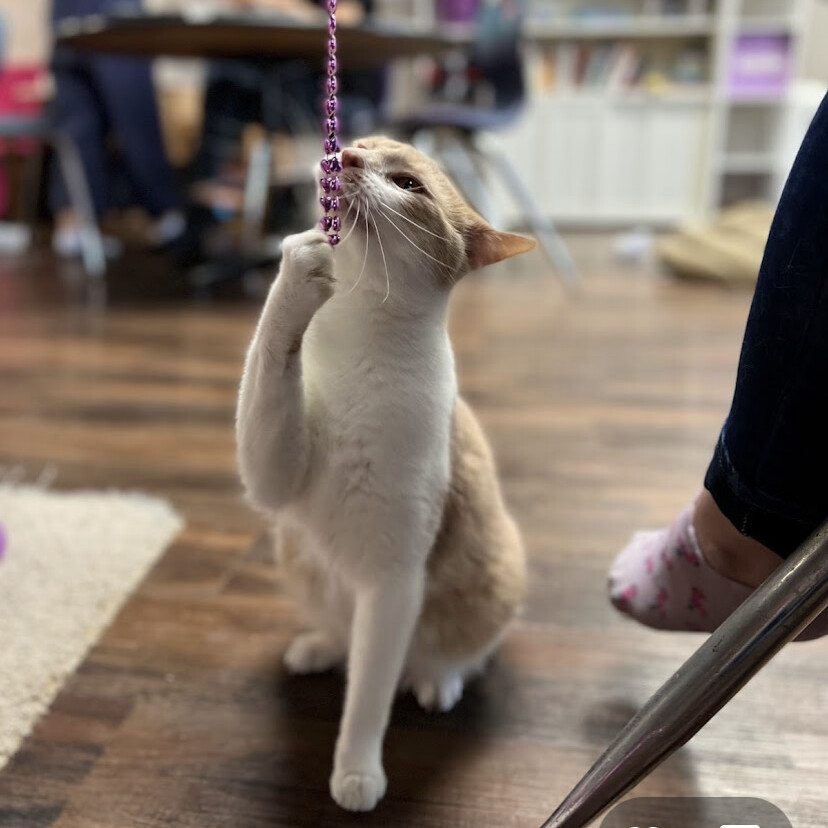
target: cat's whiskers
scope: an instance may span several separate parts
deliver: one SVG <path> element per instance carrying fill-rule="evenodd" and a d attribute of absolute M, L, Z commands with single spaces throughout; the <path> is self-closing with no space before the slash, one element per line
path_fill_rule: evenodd
<path fill-rule="evenodd" d="M 385 304 L 390 295 L 390 278 L 383 246 L 382 243 L 378 226 L 373 216 L 369 212 L 369 219 L 373 222 L 377 235 L 377 239 L 385 268 L 387 289 L 382 304 Z"/>
<path fill-rule="evenodd" d="M 448 274 L 452 281 L 455 281 L 450 271 L 454 268 L 449 264 L 436 258 L 420 247 L 380 208 L 378 208 L 379 211 L 383 216 L 416 250 L 442 267 L 445 267 L 449 272 Z"/>
<path fill-rule="evenodd" d="M 365 224 L 366 228 L 365 247 L 365 251 L 362 266 L 360 272 L 356 281 L 346 295 L 350 295 L 356 289 L 360 282 L 364 273 L 368 257 L 369 243 L 369 223 L 368 218 L 370 214 L 366 203 L 366 217 Z"/>
<path fill-rule="evenodd" d="M 423 226 L 391 207 L 387 202 L 379 201 L 379 205 L 385 208 L 420 230 L 429 234 L 442 241 L 451 241 L 446 237 L 434 232 Z"/>
<path fill-rule="evenodd" d="M 350 215 L 354 205 L 354 200 L 350 199 L 347 203 L 347 210 L 342 220 L 344 224 L 344 222 Z M 341 197 L 341 201 L 345 201 L 345 197 Z M 359 206 L 358 203 L 357 201 L 357 206 Z"/>
<path fill-rule="evenodd" d="M 360 213 L 361 203 L 357 198 L 355 201 L 351 200 L 344 218 L 347 219 L 350 214 L 355 202 L 357 207 L 357 212 L 351 228 L 341 240 L 340 244 L 344 243 L 348 239 L 355 229 L 358 223 Z"/>

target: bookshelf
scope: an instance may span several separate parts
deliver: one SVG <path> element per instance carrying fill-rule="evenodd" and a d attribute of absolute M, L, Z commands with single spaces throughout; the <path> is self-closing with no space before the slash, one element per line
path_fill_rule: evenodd
<path fill-rule="evenodd" d="M 528 23 L 526 34 L 528 39 L 534 41 L 559 40 L 586 40 L 632 38 L 682 38 L 711 35 L 715 29 L 715 18 L 707 14 L 697 14 L 678 17 L 653 15 L 632 17 L 628 20 L 618 19 L 586 21 L 581 22 L 545 18 L 540 15 Z"/>
<path fill-rule="evenodd" d="M 800 90 L 797 80 L 812 0 L 528 0 L 524 30 L 528 96 L 526 117 L 506 132 L 492 137 L 518 164 L 526 181 L 534 182 L 535 195 L 545 210 L 558 222 L 585 225 L 671 224 L 708 215 L 721 206 L 742 198 L 776 199 L 823 88 Z M 435 25 L 434 0 L 384 0 L 422 25 Z"/>
<path fill-rule="evenodd" d="M 793 0 L 783 3 L 766 0 L 704 0 L 592 2 L 533 0 L 525 21 L 527 77 L 531 91 L 526 119 L 497 139 L 513 158 L 524 159 L 526 179 L 545 182 L 536 192 L 545 210 L 559 222 L 583 225 L 671 224 L 708 215 L 721 205 L 743 198 L 777 198 L 808 120 L 803 114 L 819 100 L 796 101 L 793 90 L 811 0 Z"/>

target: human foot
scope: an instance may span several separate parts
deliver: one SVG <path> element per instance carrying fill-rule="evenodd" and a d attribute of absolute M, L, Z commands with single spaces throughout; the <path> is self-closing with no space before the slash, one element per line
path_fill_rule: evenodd
<path fill-rule="evenodd" d="M 694 505 L 693 526 L 699 548 L 708 564 L 719 574 L 729 579 L 752 588 L 759 586 L 784 560 L 767 547 L 738 531 L 720 510 L 710 493 L 704 489 L 696 499 Z"/>
<path fill-rule="evenodd" d="M 178 210 L 168 210 L 152 222 L 148 230 L 148 241 L 151 246 L 157 248 L 162 248 L 175 242 L 182 237 L 186 230 L 186 220 L 184 214 Z"/>
<path fill-rule="evenodd" d="M 662 530 L 636 533 L 611 566 L 609 580 L 610 599 L 619 611 L 648 626 L 668 630 L 714 631 L 783 560 L 754 540 L 741 535 L 721 513 L 709 493 L 703 492 L 670 526 Z M 817 618 L 800 636 L 799 641 L 828 634 L 828 612 Z"/>
<path fill-rule="evenodd" d="M 52 242 L 53 251 L 59 258 L 72 259 L 81 257 L 86 239 L 90 229 L 85 226 L 73 210 L 62 210 L 56 216 Z M 101 241 L 105 257 L 109 259 L 118 258 L 121 254 L 123 247 L 118 239 L 108 236 L 102 236 Z"/>

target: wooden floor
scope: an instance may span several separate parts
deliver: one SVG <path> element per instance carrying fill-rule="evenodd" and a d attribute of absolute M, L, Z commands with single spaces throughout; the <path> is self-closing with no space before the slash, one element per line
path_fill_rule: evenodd
<path fill-rule="evenodd" d="M 605 572 L 614 553 L 635 528 L 664 523 L 696 492 L 729 401 L 749 295 L 704 284 L 674 282 L 649 270 L 612 266 L 605 240 L 584 238 L 575 247 L 587 278 L 582 294 L 567 300 L 539 257 L 468 280 L 456 292 L 452 326 L 463 391 L 479 412 L 496 449 L 509 501 L 526 535 L 533 570 L 527 610 L 490 671 L 449 715 L 426 715 L 408 697 L 398 700 L 386 744 L 389 794 L 374 813 L 357 817 L 338 810 L 328 797 L 327 784 L 342 694 L 340 677 L 288 678 L 280 666 L 280 654 L 296 627 L 256 520 L 241 502 L 233 461 L 232 416 L 242 357 L 257 310 L 251 303 L 130 302 L 150 282 L 139 265 L 122 264 L 111 308 L 106 313 L 80 305 L 46 259 L 0 264 L 0 466 L 20 466 L 31 479 L 50 466 L 58 472 L 56 488 L 138 488 L 170 498 L 188 525 L 120 613 L 0 777 L 0 826 L 74 828 L 222 828 L 370 826 L 405 828 L 537 828 L 629 717 L 700 642 L 698 637 L 650 632 L 618 617 L 605 600 Z M 698 736 L 637 789 L 638 796 L 757 796 L 777 803 L 797 828 L 825 828 L 828 809 L 826 762 L 828 743 L 828 640 L 788 647 Z"/>

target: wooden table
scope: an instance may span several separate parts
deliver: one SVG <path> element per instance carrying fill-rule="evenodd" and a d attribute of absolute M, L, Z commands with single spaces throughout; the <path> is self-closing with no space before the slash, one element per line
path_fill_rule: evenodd
<path fill-rule="evenodd" d="M 285 16 L 273 14 L 240 14 L 193 15 L 181 14 L 119 15 L 67 18 L 57 26 L 57 43 L 88 51 L 179 57 L 224 58 L 276 58 L 322 60 L 326 52 L 326 17 L 321 16 L 318 24 L 297 21 Z M 471 38 L 459 32 L 436 32 L 371 23 L 353 27 L 340 26 L 337 31 L 338 55 L 343 66 L 349 68 L 368 68 L 381 66 L 396 58 L 439 53 L 469 44 Z"/>
<path fill-rule="evenodd" d="M 56 43 L 83 51 L 165 57 L 266 60 L 289 59 L 307 60 L 321 67 L 327 54 L 327 17 L 320 9 L 319 22 L 304 21 L 275 13 L 221 14 L 117 14 L 67 18 L 56 25 Z M 405 29 L 374 22 L 352 27 L 342 26 L 337 28 L 338 55 L 342 69 L 379 69 L 395 59 L 444 52 L 471 44 L 470 30 L 422 31 L 412 26 Z M 243 236 L 245 250 L 258 251 L 268 187 L 258 186 L 255 199 L 246 199 Z M 262 175 L 270 182 L 271 161 L 268 142 L 263 142 L 256 162 L 249 166 L 247 191 Z M 214 281 L 213 275 L 200 279 L 198 283 Z"/>

